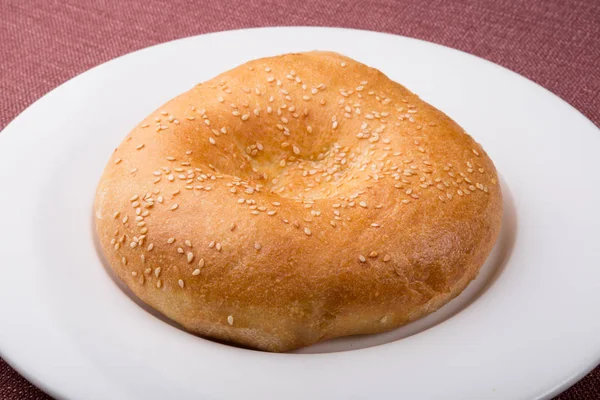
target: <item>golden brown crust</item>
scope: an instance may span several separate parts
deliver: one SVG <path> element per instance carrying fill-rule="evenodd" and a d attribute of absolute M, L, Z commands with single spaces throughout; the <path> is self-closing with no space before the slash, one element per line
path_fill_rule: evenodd
<path fill-rule="evenodd" d="M 335 53 L 311 52 L 255 60 L 226 72 L 171 100 L 135 127 L 111 157 L 99 184 L 96 200 L 97 231 L 107 259 L 118 275 L 140 299 L 195 333 L 268 351 L 286 351 L 332 337 L 386 331 L 428 314 L 458 295 L 478 272 L 498 236 L 502 214 L 501 195 L 494 166 L 482 148 L 452 120 L 376 70 Z"/>

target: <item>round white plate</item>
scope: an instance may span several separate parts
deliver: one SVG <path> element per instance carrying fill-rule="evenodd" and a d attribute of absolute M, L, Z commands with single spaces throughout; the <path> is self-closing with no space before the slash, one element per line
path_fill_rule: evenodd
<path fill-rule="evenodd" d="M 74 399 L 329 398 L 481 399 L 535 399 L 553 396 L 592 369 L 600 360 L 600 225 L 599 130 L 572 107 L 542 88 L 516 74 L 478 58 L 440 46 L 408 38 L 362 31 L 321 28 L 269 28 L 218 33 L 179 40 L 130 54 L 94 68 L 50 92 L 19 116 L 0 134 L 0 322 L 0 347 L 3 357 L 36 384 L 57 397 Z M 95 248 L 91 211 L 95 187 L 110 153 L 135 124 L 163 102 L 196 84 L 240 63 L 257 57 L 315 49 L 338 51 L 380 69 L 452 117 L 485 147 L 503 178 L 505 217 L 501 238 L 479 278 L 460 297 L 426 319 L 386 334 L 330 341 L 290 354 L 272 354 L 226 346 L 188 334 L 142 308 L 112 279 Z"/>

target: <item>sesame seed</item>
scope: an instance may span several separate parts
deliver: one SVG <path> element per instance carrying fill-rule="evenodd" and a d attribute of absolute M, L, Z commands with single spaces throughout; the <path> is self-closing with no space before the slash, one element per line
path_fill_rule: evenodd
<path fill-rule="evenodd" d="M 135 271 L 131 271 L 131 275 L 133 276 L 137 276 L 137 272 Z"/>
<path fill-rule="evenodd" d="M 178 283 L 181 288 L 184 288 L 184 281 L 181 279 L 180 280 L 179 278 Z"/>
<path fill-rule="evenodd" d="M 261 247 L 262 247 L 260 243 L 256 242 L 255 241 L 254 247 L 257 251 L 261 249 Z"/>
<path fill-rule="evenodd" d="M 204 258 L 201 258 L 198 263 L 198 267 L 201 268 L 203 268 L 205 266 L 205 262 Z"/>
<path fill-rule="evenodd" d="M 121 260 L 123 265 L 127 265 L 127 261 L 126 257 L 122 257 L 122 258 Z"/>
<path fill-rule="evenodd" d="M 365 208 L 367 207 L 367 203 L 363 201 L 362 201 L 358 204 L 362 207 Z"/>
<path fill-rule="evenodd" d="M 192 273 L 193 276 L 196 276 L 200 274 L 200 269 L 195 269 Z"/>
<path fill-rule="evenodd" d="M 372 251 L 369 255 L 370 258 L 376 258 L 378 255 L 379 254 L 375 251 Z"/>
<path fill-rule="evenodd" d="M 216 144 L 216 142 L 212 137 L 208 137 L 210 138 L 208 139 L 211 144 L 214 145 Z"/>
<path fill-rule="evenodd" d="M 227 318 L 227 320 L 228 324 L 232 326 L 234 322 L 234 320 L 233 316 L 229 315 Z"/>
<path fill-rule="evenodd" d="M 361 255 L 359 255 L 359 258 L 358 256 L 360 262 L 362 263 L 366 262 L 366 260 L 365 256 Z"/>
<path fill-rule="evenodd" d="M 154 247 L 154 244 L 152 243 L 150 243 L 147 248 L 147 251 L 152 251 Z"/>
<path fill-rule="evenodd" d="M 222 247 L 221 243 L 216 243 L 215 247 L 218 252 L 219 250 L 219 253 L 222 249 Z"/>
<path fill-rule="evenodd" d="M 154 271 L 155 276 L 158 277 L 159 277 L 161 271 L 161 267 L 157 267 Z"/>
<path fill-rule="evenodd" d="M 307 227 L 304 228 L 304 233 L 308 236 L 310 236 L 312 234 L 311 230 Z"/>
<path fill-rule="evenodd" d="M 191 263 L 193 260 L 194 256 L 192 252 L 188 252 L 187 255 L 187 259 L 188 263 Z"/>
<path fill-rule="evenodd" d="M 192 247 L 193 247 L 190 241 L 189 240 L 185 240 L 185 242 L 183 242 L 187 245 L 185 246 Z"/>
<path fill-rule="evenodd" d="M 119 164 L 122 160 L 121 158 L 117 158 L 114 162 L 115 164 Z"/>
<path fill-rule="evenodd" d="M 162 281 L 160 280 L 158 280 L 156 284 L 157 289 L 158 288 L 161 288 L 162 286 Z"/>
<path fill-rule="evenodd" d="M 177 209 L 179 207 L 177 203 L 176 203 L 171 207 L 171 211 L 173 211 Z"/>
<path fill-rule="evenodd" d="M 391 260 L 391 256 L 389 255 L 385 255 L 383 259 L 384 262 L 389 262 Z"/>

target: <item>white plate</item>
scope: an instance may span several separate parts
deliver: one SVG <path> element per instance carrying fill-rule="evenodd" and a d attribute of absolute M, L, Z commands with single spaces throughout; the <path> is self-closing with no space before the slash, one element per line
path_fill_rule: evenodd
<path fill-rule="evenodd" d="M 577 111 L 541 87 L 501 67 L 460 52 L 422 41 L 372 32 L 323 28 L 269 28 L 220 33 L 184 39 L 139 51 L 94 68 L 50 92 L 19 116 L 0 134 L 0 236 L 0 346 L 3 357 L 37 385 L 56 396 L 74 399 L 323 398 L 491 399 L 534 399 L 551 397 L 592 369 L 600 360 L 600 257 L 599 164 L 600 131 Z M 298 352 L 319 354 L 271 354 L 226 346 L 193 336 L 143 310 L 112 280 L 94 247 L 91 212 L 95 186 L 111 151 L 140 119 L 166 100 L 219 72 L 256 57 L 312 49 L 335 50 L 378 68 L 454 118 L 486 148 L 503 178 L 506 214 L 501 239 L 480 277 L 464 294 L 434 315 L 388 334 L 330 341 Z"/>

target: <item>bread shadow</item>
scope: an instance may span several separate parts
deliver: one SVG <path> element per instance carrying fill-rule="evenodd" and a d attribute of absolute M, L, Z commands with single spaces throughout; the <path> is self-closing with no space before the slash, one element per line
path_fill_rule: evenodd
<path fill-rule="evenodd" d="M 503 217 L 501 230 L 497 241 L 493 249 L 478 275 L 461 294 L 435 312 L 416 321 L 390 331 L 371 335 L 356 335 L 326 340 L 307 347 L 292 351 L 293 354 L 314 354 L 338 352 L 362 349 L 385 344 L 406 338 L 427 330 L 444 322 L 466 309 L 480 298 L 494 284 L 504 271 L 512 254 L 517 235 L 517 215 L 513 195 L 505 181 L 500 176 L 500 181 L 503 197 Z M 142 301 L 115 273 L 105 257 L 96 232 L 94 216 L 92 211 L 92 233 L 95 250 L 104 269 L 108 275 L 128 298 L 149 314 L 173 327 L 205 340 L 246 350 L 258 351 L 230 343 L 202 337 L 186 330 L 183 326 L 165 316 Z"/>
<path fill-rule="evenodd" d="M 299 354 L 313 354 L 337 352 L 361 349 L 381 345 L 403 339 L 418 334 L 443 323 L 466 309 L 475 302 L 492 287 L 505 270 L 511 257 L 517 237 L 517 214 L 513 195 L 503 178 L 499 176 L 503 197 L 503 216 L 501 229 L 497 240 L 491 252 L 476 278 L 467 287 L 460 295 L 429 315 L 393 330 L 381 333 L 366 335 L 359 335 L 330 339 L 292 352 Z"/>

